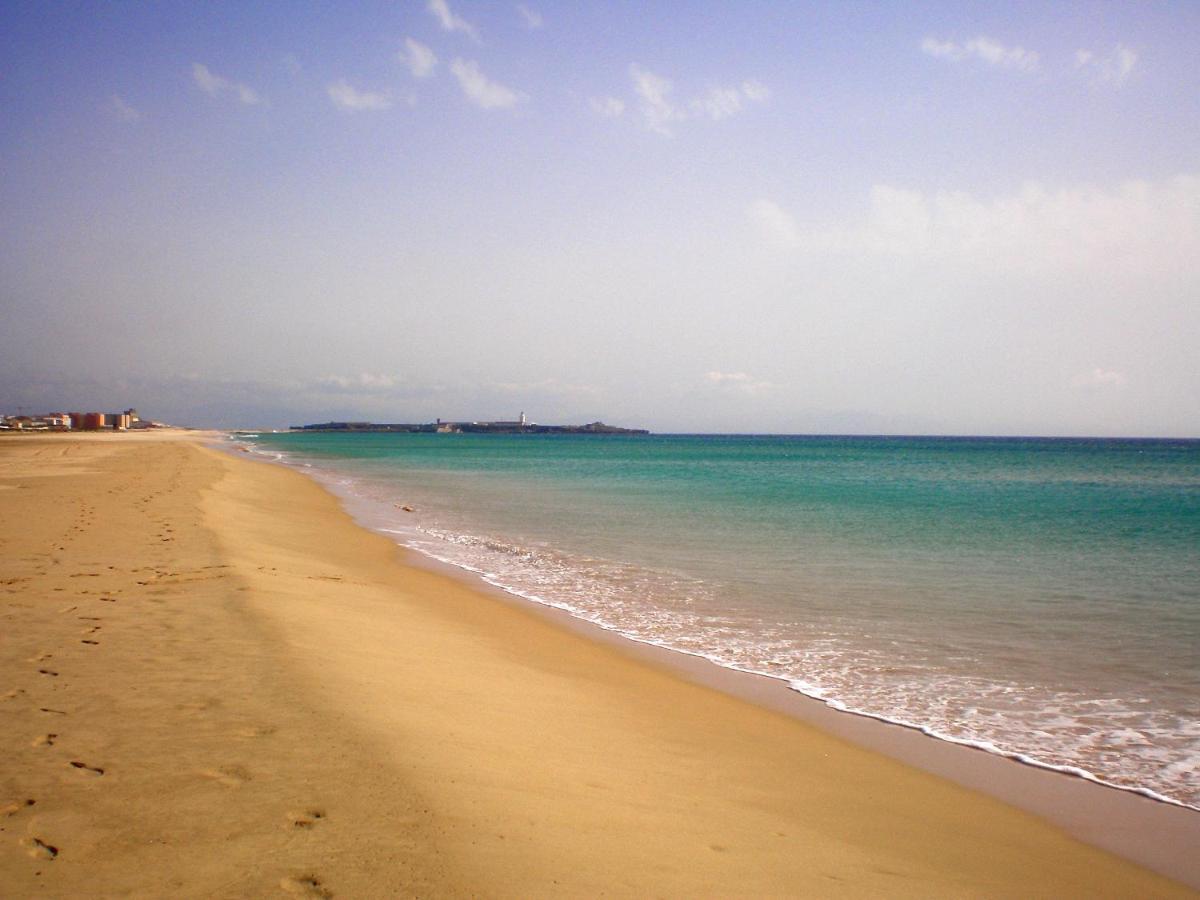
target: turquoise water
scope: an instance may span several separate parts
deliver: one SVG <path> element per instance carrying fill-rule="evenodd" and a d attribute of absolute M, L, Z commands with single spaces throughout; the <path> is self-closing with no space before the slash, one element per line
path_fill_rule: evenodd
<path fill-rule="evenodd" d="M 303 467 L 342 493 L 361 518 L 410 547 L 472 571 L 503 588 L 636 638 L 775 677 L 838 707 L 912 725 L 937 735 L 1200 807 L 1200 441 L 1058 439 L 696 436 L 605 437 L 577 436 L 263 434 L 247 439 L 255 450 Z"/>

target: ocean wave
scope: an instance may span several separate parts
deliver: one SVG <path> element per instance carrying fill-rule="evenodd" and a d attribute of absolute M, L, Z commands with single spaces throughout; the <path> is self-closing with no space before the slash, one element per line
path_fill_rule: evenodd
<path fill-rule="evenodd" d="M 606 560 L 577 559 L 491 537 L 418 527 L 405 533 L 404 545 L 439 561 L 476 574 L 487 583 L 523 599 L 557 609 L 634 641 L 708 660 L 723 667 L 781 681 L 794 690 L 839 711 L 913 729 L 928 736 L 1198 811 L 1200 796 L 1178 791 L 1200 772 L 1200 735 L 1183 735 L 1191 748 L 1164 749 L 1161 742 L 1182 736 L 1174 717 L 1160 711 L 1130 708 L 1121 698 L 1100 698 L 919 670 L 910 665 L 898 666 L 878 651 L 849 645 L 843 637 L 817 634 L 770 641 L 761 628 L 729 616 L 702 615 L 681 606 L 680 598 L 713 600 L 711 587 L 674 572 L 653 572 Z M 1040 747 L 1023 746 L 1033 735 L 1042 743 Z M 1098 708 L 1104 708 L 1103 721 L 1092 721 Z M 888 677 L 899 669 L 905 678 Z"/>

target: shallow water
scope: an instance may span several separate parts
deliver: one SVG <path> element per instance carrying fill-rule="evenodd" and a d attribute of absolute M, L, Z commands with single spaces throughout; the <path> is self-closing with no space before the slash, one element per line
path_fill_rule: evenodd
<path fill-rule="evenodd" d="M 909 724 L 934 734 L 1200 807 L 1200 442 L 1060 439 L 695 436 L 687 437 L 265 434 L 241 439 L 319 477 L 353 499 L 371 525 L 428 555 L 479 573 L 494 584 L 636 638 L 776 677 L 842 708 Z"/>

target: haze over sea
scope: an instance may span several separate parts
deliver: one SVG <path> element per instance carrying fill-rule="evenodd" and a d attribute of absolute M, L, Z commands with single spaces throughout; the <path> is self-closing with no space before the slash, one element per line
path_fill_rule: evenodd
<path fill-rule="evenodd" d="M 838 707 L 920 727 L 929 733 L 1196 807 L 1200 800 L 1200 440 L 656 435 L 652 437 L 264 434 L 239 437 L 259 452 L 302 466 L 339 491 L 363 520 L 422 553 L 478 573 L 493 584 L 634 638 L 777 678 Z"/>

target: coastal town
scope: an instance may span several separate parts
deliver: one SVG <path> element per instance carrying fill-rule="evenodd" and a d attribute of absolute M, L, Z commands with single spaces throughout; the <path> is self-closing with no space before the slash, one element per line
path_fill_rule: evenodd
<path fill-rule="evenodd" d="M 123 411 L 114 413 L 90 412 L 53 412 L 31 415 L 20 413 L 13 415 L 0 415 L 0 431 L 38 432 L 93 431 L 112 430 L 119 431 L 138 430 L 167 427 L 162 423 L 142 418 L 134 408 L 128 408 Z"/>

